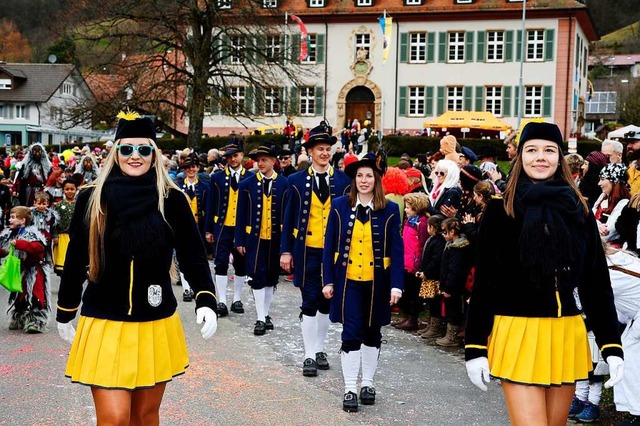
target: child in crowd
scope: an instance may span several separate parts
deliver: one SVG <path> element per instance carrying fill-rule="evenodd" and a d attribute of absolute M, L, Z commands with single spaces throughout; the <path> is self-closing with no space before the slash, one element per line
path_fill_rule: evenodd
<path fill-rule="evenodd" d="M 446 243 L 443 253 L 440 275 L 440 288 L 444 300 L 445 312 L 447 323 L 447 331 L 445 336 L 435 341 L 438 346 L 452 347 L 461 346 L 458 337 L 463 321 L 463 296 L 467 277 L 471 266 L 473 254 L 470 244 L 465 235 L 461 233 L 461 224 L 457 218 L 448 218 L 442 222 L 443 233 Z"/>
<path fill-rule="evenodd" d="M 70 238 L 69 235 L 69 229 L 75 206 L 75 198 L 77 191 L 77 184 L 75 180 L 71 179 L 66 179 L 62 186 L 64 194 L 64 199 L 54 204 L 53 208 L 59 220 L 54 227 L 52 236 L 54 245 L 53 258 L 54 271 L 57 275 L 61 275 L 63 270 L 66 253 Z"/>
<path fill-rule="evenodd" d="M 422 256 L 422 252 L 428 237 L 426 211 L 429 203 L 428 196 L 424 193 L 409 193 L 404 196 L 404 204 L 405 218 L 403 226 L 404 256 L 405 284 L 404 296 L 401 303 L 405 308 L 408 315 L 406 320 L 394 325 L 397 328 L 404 330 L 418 330 L 418 319 L 422 306 L 422 302 L 418 296 L 421 280 L 415 275 L 419 268 Z"/>
<path fill-rule="evenodd" d="M 430 316 L 429 325 L 418 333 L 424 338 L 436 338 L 441 337 L 440 328 L 442 324 L 442 315 L 441 311 L 442 299 L 439 289 L 433 294 L 430 295 L 426 287 L 428 280 L 435 281 L 439 284 L 442 255 L 445 247 L 446 241 L 442 233 L 442 222 L 445 216 L 439 215 L 432 215 L 427 222 L 427 228 L 429 236 L 422 253 L 422 260 L 419 270 L 416 275 L 423 281 L 420 291 L 419 297 L 427 302 Z"/>
<path fill-rule="evenodd" d="M 52 241 L 52 230 L 57 221 L 55 210 L 49 207 L 50 203 L 50 198 L 48 194 L 42 191 L 38 191 L 34 197 L 34 205 L 31 209 L 32 215 L 32 224 L 44 235 L 46 242 L 45 260 L 50 266 L 53 262 Z"/>
<path fill-rule="evenodd" d="M 50 195 L 51 205 L 52 205 L 58 202 L 64 198 L 62 183 L 64 182 L 65 178 L 64 171 L 60 168 L 53 170 L 47 181 L 45 188 L 45 192 Z"/>
<path fill-rule="evenodd" d="M 18 206 L 11 209 L 10 213 L 9 226 L 0 233 L 0 257 L 5 257 L 9 252 L 10 246 L 14 246 L 14 254 L 21 259 L 22 293 L 12 293 L 9 300 L 11 316 L 9 330 L 22 330 L 26 333 L 32 334 L 44 332 L 48 321 L 50 290 L 49 275 L 44 269 L 45 246 L 46 241 L 43 235 L 32 224 L 32 214 L 29 208 L 22 206 Z"/>

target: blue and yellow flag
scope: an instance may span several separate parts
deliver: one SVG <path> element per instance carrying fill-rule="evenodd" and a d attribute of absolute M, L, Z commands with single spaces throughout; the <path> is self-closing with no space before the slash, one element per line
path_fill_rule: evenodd
<path fill-rule="evenodd" d="M 379 22 L 381 26 L 383 37 L 383 48 L 382 61 L 383 65 L 385 64 L 387 59 L 390 47 L 392 34 L 392 17 L 387 17 L 386 14 L 382 17 L 378 18 Z"/>

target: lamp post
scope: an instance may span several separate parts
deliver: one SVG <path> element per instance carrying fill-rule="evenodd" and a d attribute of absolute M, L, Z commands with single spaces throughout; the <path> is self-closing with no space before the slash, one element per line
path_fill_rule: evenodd
<path fill-rule="evenodd" d="M 523 115 L 524 97 L 523 73 L 524 65 L 524 59 L 526 54 L 525 50 L 527 33 L 526 35 L 526 0 L 523 0 L 522 17 L 522 37 L 520 49 L 521 51 L 520 63 L 519 82 L 519 89 L 518 108 L 517 129 L 520 129 L 520 127 Z"/>

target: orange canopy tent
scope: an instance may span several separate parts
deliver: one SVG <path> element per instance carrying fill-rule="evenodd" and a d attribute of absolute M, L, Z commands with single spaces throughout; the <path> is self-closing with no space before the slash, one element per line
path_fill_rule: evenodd
<path fill-rule="evenodd" d="M 422 127 L 429 128 L 463 128 L 498 131 L 508 131 L 511 127 L 496 117 L 491 112 L 473 111 L 448 111 L 440 116 L 430 121 L 425 121 Z"/>

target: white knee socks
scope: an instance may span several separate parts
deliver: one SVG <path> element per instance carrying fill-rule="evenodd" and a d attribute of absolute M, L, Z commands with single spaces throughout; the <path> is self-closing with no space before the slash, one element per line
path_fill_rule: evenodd
<path fill-rule="evenodd" d="M 360 364 L 361 350 L 347 352 L 343 351 L 341 353 L 341 361 L 344 383 L 345 389 L 345 393 L 350 392 L 357 393 L 357 380 L 360 368 Z"/>
<path fill-rule="evenodd" d="M 318 312 L 316 315 L 317 328 L 317 332 L 315 340 L 315 352 L 325 352 L 325 345 L 326 337 L 330 323 L 329 316 L 328 314 L 322 314 Z"/>
<path fill-rule="evenodd" d="M 240 301 L 241 301 L 242 290 L 246 277 L 244 276 L 238 276 L 236 275 L 234 279 L 234 295 L 233 302 Z"/>
<path fill-rule="evenodd" d="M 597 382 L 593 383 L 590 383 L 588 389 L 589 389 L 589 393 L 588 398 L 589 402 L 597 406 L 599 405 L 601 399 L 603 384 L 602 382 Z"/>
<path fill-rule="evenodd" d="M 270 306 L 273 298 L 274 292 L 274 287 L 266 287 L 264 288 L 265 294 L 265 315 L 269 315 L 270 310 Z"/>
<path fill-rule="evenodd" d="M 316 337 L 317 339 L 317 331 L 318 325 L 317 316 L 315 317 L 304 315 L 302 315 L 301 327 L 302 331 L 304 347 L 305 351 L 305 359 L 310 358 L 315 360 L 315 356 L 317 344 Z"/>
<path fill-rule="evenodd" d="M 256 289 L 252 290 L 254 298 L 256 308 L 257 316 L 257 321 L 265 321 L 266 312 L 265 307 L 265 288 L 257 290 Z"/>
<path fill-rule="evenodd" d="M 185 278 L 183 273 L 181 272 L 179 272 L 180 277 L 183 289 L 186 290 L 191 290 L 191 288 L 189 284 Z"/>
<path fill-rule="evenodd" d="M 215 275 L 216 296 L 218 300 L 218 303 L 222 303 L 227 304 L 227 298 L 226 293 L 227 289 L 228 279 L 227 275 Z"/>
<path fill-rule="evenodd" d="M 362 345 L 361 348 L 362 374 L 362 381 L 361 385 L 364 387 L 365 386 L 373 387 L 373 380 L 377 369 L 380 349 L 379 348 Z"/>
<path fill-rule="evenodd" d="M 588 381 L 584 380 L 585 381 L 580 381 L 576 382 L 575 395 L 578 399 L 582 401 L 586 401 L 588 399 L 589 391 L 589 386 Z"/>

